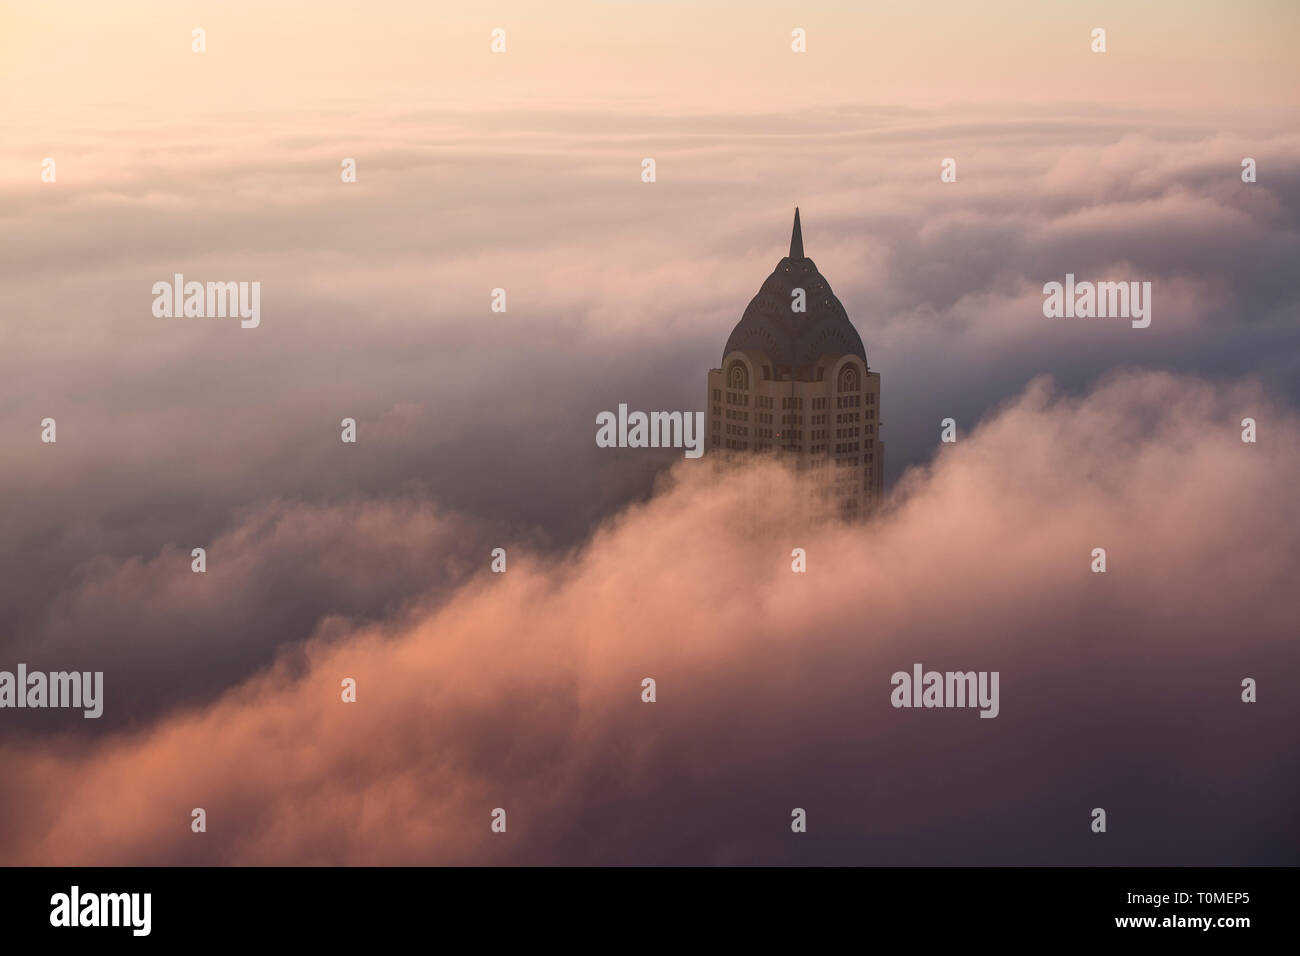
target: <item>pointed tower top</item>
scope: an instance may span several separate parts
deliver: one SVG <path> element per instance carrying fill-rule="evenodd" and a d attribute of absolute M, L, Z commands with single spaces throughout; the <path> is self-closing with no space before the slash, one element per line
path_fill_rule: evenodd
<path fill-rule="evenodd" d="M 801 259 L 805 258 L 803 249 L 803 245 L 798 207 L 796 207 L 790 249 L 789 257 L 793 259 Z"/>

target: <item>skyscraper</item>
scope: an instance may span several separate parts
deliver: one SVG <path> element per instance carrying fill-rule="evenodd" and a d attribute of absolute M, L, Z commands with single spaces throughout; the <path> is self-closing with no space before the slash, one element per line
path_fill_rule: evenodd
<path fill-rule="evenodd" d="M 747 307 L 725 344 L 721 365 L 708 372 L 708 447 L 711 454 L 767 453 L 793 460 L 798 469 L 811 475 L 817 512 L 852 519 L 865 515 L 883 494 L 883 443 L 879 438 L 880 374 L 869 369 L 862 339 L 815 263 L 804 255 L 799 212 L 796 208 L 789 255 L 781 260 Z"/>

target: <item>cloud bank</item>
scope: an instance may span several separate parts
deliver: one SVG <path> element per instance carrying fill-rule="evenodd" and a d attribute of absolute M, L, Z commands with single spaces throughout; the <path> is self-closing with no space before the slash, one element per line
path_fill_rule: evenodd
<path fill-rule="evenodd" d="M 1288 505 L 1300 480 L 1300 420 L 1254 383 L 1219 384 L 1161 373 L 1116 374 L 1087 396 L 1070 396 L 1041 379 L 896 487 L 887 509 L 868 525 L 812 527 L 798 519 L 790 477 L 769 464 L 729 477 L 681 462 L 647 502 L 626 508 L 562 558 L 537 550 L 512 551 L 507 574 L 480 573 L 426 606 L 408 605 L 376 622 L 336 625 L 220 697 L 105 736 L 13 739 L 0 746 L 0 856 L 12 863 L 425 863 L 1296 864 L 1298 663 L 1294 650 L 1294 583 L 1300 564 L 1300 514 Z M 965 710 L 895 710 L 889 706 L 890 675 L 917 662 L 938 670 L 999 670 L 1002 713 L 991 721 Z M 435 564 L 456 518 L 430 514 L 422 522 L 378 520 L 378 532 L 396 548 L 426 549 Z M 239 535 L 249 567 L 274 565 L 275 535 Z M 325 526 L 366 524 L 363 512 L 310 518 Z M 1248 415 L 1259 421 L 1259 443 L 1242 444 L 1238 422 Z M 1092 808 L 1108 810 L 1108 833 L 1089 832 Z M 1092 548 L 1107 548 L 1108 573 L 1090 573 Z M 190 833 L 191 808 L 206 808 L 208 833 Z M 1259 703 L 1240 702 L 1242 678 L 1258 680 Z M 808 810 L 808 833 L 790 833 L 792 808 Z M 342 678 L 357 679 L 357 703 L 340 702 Z M 506 808 L 508 832 L 490 833 L 491 811 Z M 808 573 L 791 573 L 794 547 L 807 549 Z M 657 680 L 657 702 L 641 702 L 642 678 Z M 88 581 L 75 607 L 94 608 L 95 585 Z"/>
<path fill-rule="evenodd" d="M 792 206 L 801 205 L 807 249 L 846 306 L 882 379 L 887 481 L 930 459 L 943 417 L 968 428 L 1043 372 L 1077 395 L 1111 369 L 1151 366 L 1226 381 L 1250 373 L 1295 405 L 1300 398 L 1300 146 L 1300 138 L 1273 115 L 989 105 L 967 110 L 859 106 L 746 115 L 582 110 L 232 113 L 169 126 L 114 108 L 94 124 L 58 130 L 16 122 L 0 153 L 0 208 L 13 228 L 0 231 L 0 498 L 22 504 L 0 511 L 0 653 L 9 657 L 43 642 L 82 578 L 102 562 L 151 564 L 232 533 L 243 510 L 282 500 L 327 509 L 353 499 L 416 497 L 561 554 L 631 502 L 642 501 L 676 456 L 601 455 L 593 446 L 593 414 L 626 401 L 631 408 L 702 409 L 705 375 L 747 303 L 786 248 Z M 1082 278 L 1152 281 L 1152 328 L 1043 319 L 1041 286 L 1070 272 Z M 264 323 L 254 331 L 217 321 L 154 318 L 151 285 L 178 272 L 200 280 L 261 281 Z M 259 609 L 283 642 L 304 639 L 330 613 L 379 613 L 393 595 L 377 593 L 375 606 L 315 600 L 308 606 L 287 586 L 284 604 Z M 240 678 L 267 661 L 268 643 L 231 641 L 221 679 Z M 58 142 L 59 182 L 39 184 L 34 161 Z M 359 445 L 341 446 L 337 424 L 347 415 L 359 421 Z M 85 628 L 54 643 L 93 648 L 101 639 Z M 357 184 L 339 182 L 340 156 L 358 159 Z M 39 422 L 57 419 L 59 444 L 39 444 Z M 1241 156 L 1258 159 L 1259 182 L 1240 182 Z M 639 182 L 641 157 L 660 163 L 654 186 Z M 957 159 L 957 183 L 938 182 L 942 157 Z M 508 290 L 508 312 L 490 312 L 491 289 Z"/>

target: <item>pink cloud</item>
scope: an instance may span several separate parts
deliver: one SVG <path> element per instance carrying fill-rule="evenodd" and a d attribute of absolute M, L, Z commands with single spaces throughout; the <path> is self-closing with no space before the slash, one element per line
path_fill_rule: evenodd
<path fill-rule="evenodd" d="M 811 526 L 799 517 L 791 478 L 771 466 L 718 478 L 706 464 L 681 464 L 653 499 L 608 521 L 582 548 L 561 560 L 512 549 L 506 575 L 480 574 L 439 607 L 308 644 L 305 669 L 282 661 L 211 704 L 91 744 L 70 738 L 42 750 L 11 743 L 0 751 L 10 784 L 0 842 L 6 861 L 43 864 L 208 863 L 870 862 L 1091 862 L 1086 813 L 1101 804 L 1120 822 L 1104 847 L 1108 862 L 1280 861 L 1294 832 L 1296 662 L 1291 647 L 1300 519 L 1287 503 L 1300 479 L 1300 424 L 1249 383 L 1220 387 L 1158 373 L 1115 377 L 1084 398 L 1061 398 L 1042 380 L 900 484 L 886 510 L 867 526 Z M 1000 670 L 1002 714 L 891 709 L 889 676 L 917 661 L 939 669 Z M 789 810 L 809 809 L 808 842 L 790 844 Z M 1242 444 L 1238 422 L 1248 414 L 1259 421 L 1259 443 Z M 1238 701 L 1243 676 L 1260 680 L 1260 704 Z M 1108 573 L 1088 571 L 1093 547 L 1107 548 Z M 207 810 L 208 833 L 190 833 L 190 808 Z M 807 549 L 808 573 L 791 573 L 791 548 Z M 507 809 L 508 833 L 490 833 L 490 811 Z M 342 678 L 358 680 L 358 703 L 340 702 Z M 658 702 L 641 702 L 641 678 L 657 679 Z"/>

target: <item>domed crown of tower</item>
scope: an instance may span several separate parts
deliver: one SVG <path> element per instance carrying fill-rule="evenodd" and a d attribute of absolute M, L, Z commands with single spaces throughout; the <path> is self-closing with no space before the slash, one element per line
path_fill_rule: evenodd
<path fill-rule="evenodd" d="M 756 350 L 765 353 L 778 368 L 798 369 L 812 367 L 827 353 L 857 355 L 866 365 L 867 359 L 862 339 L 827 281 L 818 271 L 813 261 L 804 255 L 799 211 L 796 207 L 789 255 L 782 259 L 751 301 L 727 340 L 723 355 L 736 351 Z M 806 311 L 794 312 L 795 289 L 803 289 Z"/>

